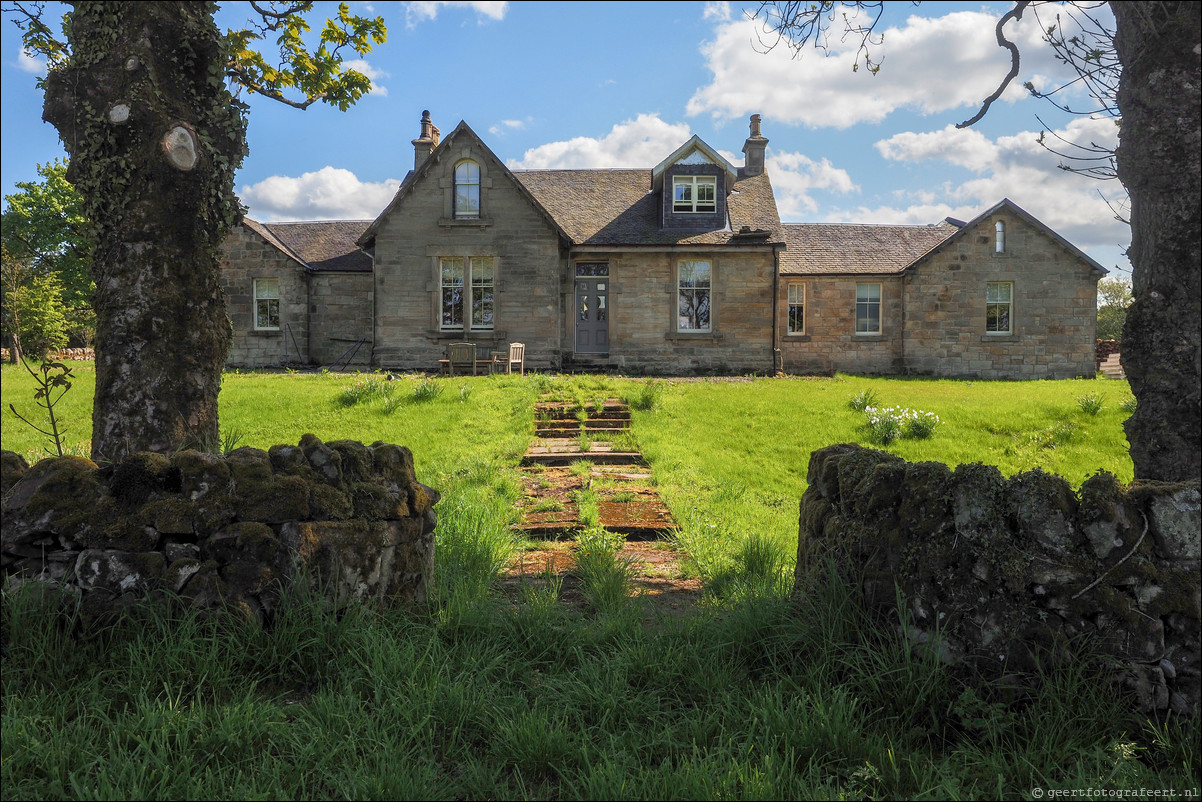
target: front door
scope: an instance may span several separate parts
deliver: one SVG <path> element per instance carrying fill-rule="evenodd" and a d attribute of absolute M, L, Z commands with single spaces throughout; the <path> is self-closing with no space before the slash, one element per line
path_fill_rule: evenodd
<path fill-rule="evenodd" d="M 575 309 L 576 327 L 575 352 L 579 354 L 607 354 L 609 350 L 609 318 L 607 300 L 608 276 L 581 276 L 576 277 Z"/>

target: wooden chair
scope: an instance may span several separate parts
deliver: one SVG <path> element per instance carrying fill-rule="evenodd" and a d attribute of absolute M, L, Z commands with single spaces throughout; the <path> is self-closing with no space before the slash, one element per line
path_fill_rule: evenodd
<path fill-rule="evenodd" d="M 505 360 L 506 369 L 506 373 L 512 373 L 512 367 L 516 364 L 520 366 L 520 374 L 524 376 L 524 357 L 525 347 L 524 343 L 510 343 L 508 356 Z"/>
<path fill-rule="evenodd" d="M 457 367 L 462 371 L 470 367 L 473 376 L 476 375 L 476 344 L 469 342 L 455 342 L 448 345 L 447 357 L 445 361 L 448 374 L 454 377 L 454 372 Z"/>

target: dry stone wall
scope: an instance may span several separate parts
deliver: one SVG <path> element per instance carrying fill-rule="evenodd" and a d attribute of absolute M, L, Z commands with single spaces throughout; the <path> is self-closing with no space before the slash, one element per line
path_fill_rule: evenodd
<path fill-rule="evenodd" d="M 812 453 L 800 511 L 796 594 L 803 594 L 813 574 L 831 558 L 862 586 L 866 603 L 882 621 L 897 625 L 916 650 L 933 649 L 945 663 L 971 664 L 988 676 L 1017 678 L 1039 667 L 1066 665 L 1085 650 L 1112 658 L 1141 710 L 1198 711 L 1202 670 L 1200 650 L 1200 483 L 1136 483 L 1124 489 L 1111 474 L 1094 475 L 1075 493 L 1065 479 L 1036 470 L 1005 479 L 994 466 L 962 465 L 953 471 L 938 463 L 909 463 L 893 455 L 853 445 L 833 445 Z M 897 610 L 898 591 L 906 609 Z"/>
<path fill-rule="evenodd" d="M 259 621 L 270 621 L 285 583 L 303 578 L 340 605 L 352 601 L 423 602 L 432 581 L 436 492 L 416 480 L 412 455 L 405 447 L 378 442 L 370 446 L 348 440 L 326 443 L 307 433 L 297 446 L 277 445 L 268 450 L 240 448 L 223 457 L 187 450 L 168 456 L 143 451 L 104 468 L 82 457 L 47 458 L 30 467 L 13 451 L 0 454 L 3 521 L 0 531 L 0 565 L 6 582 L 32 580 L 55 584 L 77 595 L 86 618 L 95 618 L 161 589 L 176 593 L 200 608 L 231 607 Z"/>

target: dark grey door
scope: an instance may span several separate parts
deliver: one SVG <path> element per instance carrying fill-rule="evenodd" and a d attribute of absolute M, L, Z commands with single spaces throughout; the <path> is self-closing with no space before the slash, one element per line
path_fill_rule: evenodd
<path fill-rule="evenodd" d="M 608 277 L 586 278 L 578 277 L 576 281 L 575 315 L 576 323 L 575 352 L 581 354 L 607 354 L 609 349 L 609 319 L 607 297 Z"/>

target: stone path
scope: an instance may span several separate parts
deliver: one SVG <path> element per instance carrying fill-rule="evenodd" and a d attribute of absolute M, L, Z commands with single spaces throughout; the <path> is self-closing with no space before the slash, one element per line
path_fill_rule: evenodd
<path fill-rule="evenodd" d="M 679 556 L 668 539 L 679 528 L 656 491 L 650 471 L 630 434 L 630 410 L 623 402 L 613 398 L 583 407 L 571 402 L 541 401 L 536 406 L 536 436 L 521 462 L 526 493 L 520 503 L 521 521 L 515 526 L 534 546 L 518 554 L 504 573 L 507 585 L 548 581 L 549 574 L 563 582 L 563 601 L 573 602 L 573 538 L 592 524 L 626 537 L 619 558 L 631 562 L 635 593 L 651 598 L 658 609 L 671 613 L 691 608 L 700 594 L 700 581 L 683 578 Z"/>

